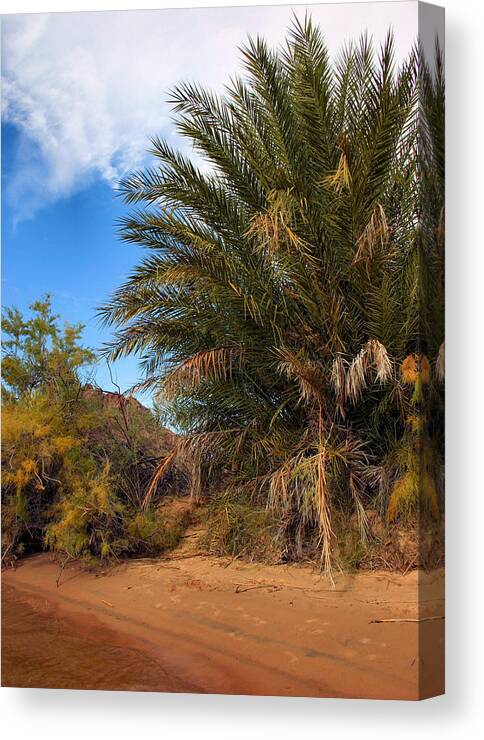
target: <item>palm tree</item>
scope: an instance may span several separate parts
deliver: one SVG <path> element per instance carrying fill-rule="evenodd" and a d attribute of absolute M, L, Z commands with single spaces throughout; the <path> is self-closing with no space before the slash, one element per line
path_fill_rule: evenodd
<path fill-rule="evenodd" d="M 109 352 L 112 359 L 131 353 L 141 354 L 146 387 L 152 387 L 197 460 L 225 469 L 230 487 L 243 488 L 275 510 L 293 541 L 302 542 L 310 529 L 319 531 L 323 566 L 329 571 L 334 537 L 330 512 L 337 506 L 357 511 L 363 537 L 366 527 L 364 497 L 374 494 L 372 471 L 383 469 L 405 436 L 408 417 L 421 411 L 399 374 L 402 362 L 411 354 L 418 366 L 424 353 L 436 358 L 443 337 L 442 300 L 422 312 L 425 277 L 430 287 L 442 273 L 442 253 L 439 233 L 444 183 L 438 183 L 433 160 L 443 154 L 433 148 L 441 120 L 441 78 L 435 82 L 416 51 L 396 70 L 392 35 L 388 35 L 377 57 L 368 37 L 346 47 L 333 65 L 319 30 L 309 20 L 293 22 L 285 47 L 272 52 L 260 37 L 242 49 L 245 74 L 232 80 L 222 98 L 190 82 L 177 85 L 172 94 L 177 133 L 190 142 L 197 156 L 192 160 L 156 137 L 153 141 L 154 167 L 129 175 L 120 185 L 125 201 L 138 207 L 122 222 L 122 238 L 148 248 L 149 253 L 101 311 L 104 320 L 117 329 Z M 420 96 L 433 113 L 423 125 Z M 423 165 L 418 154 L 423 141 L 430 156 Z M 398 475 L 387 479 L 386 500 Z M 423 200 L 421 182 L 432 181 Z"/>

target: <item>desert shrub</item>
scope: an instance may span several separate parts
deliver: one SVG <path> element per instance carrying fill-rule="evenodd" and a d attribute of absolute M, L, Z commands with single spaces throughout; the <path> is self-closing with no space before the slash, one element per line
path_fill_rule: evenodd
<path fill-rule="evenodd" d="M 407 521 L 420 512 L 426 517 L 430 516 L 437 520 L 440 516 L 437 490 L 436 485 L 430 474 L 424 471 L 419 474 L 412 471 L 407 473 L 396 481 L 392 489 L 388 509 L 388 518 L 391 523 L 399 517 Z"/>
<path fill-rule="evenodd" d="M 80 343 L 83 328 L 83 324 L 60 323 L 60 317 L 52 311 L 51 298 L 48 294 L 43 299 L 35 301 L 29 308 L 30 316 L 26 318 L 20 310 L 14 307 L 6 307 L 2 314 L 2 397 L 6 400 L 17 400 L 27 396 L 32 397 L 36 391 L 48 389 L 59 398 L 68 396 L 73 386 L 78 384 L 81 371 L 86 371 L 96 360 L 95 353 Z"/>
<path fill-rule="evenodd" d="M 78 344 L 82 327 L 66 327 L 62 331 L 47 299 L 32 305 L 33 317 L 27 321 L 16 309 L 7 309 L 4 319 L 4 363 L 2 406 L 2 561 L 14 559 L 33 549 L 46 548 L 59 555 L 86 560 L 93 558 L 108 559 L 126 555 L 158 552 L 177 543 L 182 523 L 166 521 L 153 510 L 142 511 L 143 497 L 158 463 L 173 443 L 173 434 L 162 429 L 154 414 L 133 399 L 114 393 L 106 393 L 83 381 L 79 372 L 82 363 L 93 360 L 93 355 Z M 183 481 L 176 468 L 170 470 L 153 492 L 150 505 L 157 507 L 162 497 Z"/>
<path fill-rule="evenodd" d="M 152 476 L 153 463 L 136 469 L 133 450 L 123 437 L 113 438 L 111 416 L 93 408 L 90 401 L 77 401 L 75 410 L 71 407 L 67 417 L 62 405 L 38 394 L 33 398 L 4 405 L 2 431 L 2 496 L 3 512 L 2 547 L 6 558 L 17 558 L 29 549 L 43 547 L 59 555 L 86 560 L 94 558 L 108 559 L 136 554 L 154 554 L 175 546 L 186 526 L 186 517 L 173 515 L 166 507 L 159 507 L 159 496 L 154 498 L 154 507 L 143 512 L 135 487 L 142 493 Z M 138 443 L 134 449 L 141 461 L 146 448 Z"/>
<path fill-rule="evenodd" d="M 48 398 L 38 396 L 21 402 L 4 404 L 2 416 L 2 549 L 11 556 L 21 554 L 30 544 L 41 542 L 48 517 L 49 508 L 54 501 L 63 482 L 69 457 L 73 454 L 80 441 L 65 429 L 60 414 L 60 405 Z"/>
<path fill-rule="evenodd" d="M 154 554 L 173 549 L 177 546 L 190 521 L 190 514 L 188 509 L 182 505 L 177 508 L 177 502 L 168 501 L 156 509 L 145 511 L 134 511 L 127 520 L 126 527 L 126 532 L 129 544 L 129 550 L 131 554 Z"/>
<path fill-rule="evenodd" d="M 243 495 L 238 493 L 229 492 L 215 496 L 208 505 L 206 515 L 206 532 L 201 544 L 211 553 L 217 555 L 225 555 L 251 560 L 275 562 L 281 559 L 283 549 L 280 533 L 280 526 L 269 510 L 256 504 Z"/>
<path fill-rule="evenodd" d="M 395 524 L 385 523 L 383 536 L 371 539 L 366 546 L 358 568 L 397 571 L 404 573 L 414 568 L 420 568 L 428 570 L 440 567 L 444 564 L 444 527 L 442 522 L 429 521 L 422 523 L 417 516 L 404 522 L 401 521 Z"/>
<path fill-rule="evenodd" d="M 160 505 L 160 494 L 153 497 L 153 508 L 141 510 L 142 494 L 150 480 L 156 460 L 157 449 L 156 426 L 150 430 L 146 419 L 143 427 L 140 419 L 132 427 L 128 419 L 126 434 L 119 431 L 114 410 L 107 414 L 93 399 L 75 399 L 67 407 L 49 394 L 37 393 L 33 396 L 4 404 L 2 424 L 2 505 L 3 509 L 2 550 L 7 559 L 18 558 L 31 549 L 45 548 L 62 557 L 78 558 L 87 561 L 97 558 L 107 560 L 123 556 L 155 554 L 176 546 L 187 524 L 187 518 L 181 506 L 178 516 L 172 507 Z M 165 490 L 163 481 L 159 489 Z"/>
<path fill-rule="evenodd" d="M 115 481 L 111 475 L 109 463 L 97 474 L 85 476 L 74 476 L 68 483 L 68 490 L 61 489 L 59 500 L 51 507 L 50 514 L 51 521 L 46 528 L 44 539 L 45 545 L 54 552 L 65 554 L 70 557 L 88 559 L 92 557 L 108 558 L 115 557 L 125 551 L 128 544 L 124 536 L 124 523 L 125 507 L 115 492 Z"/>
<path fill-rule="evenodd" d="M 361 531 L 356 516 L 352 516 L 345 512 L 339 511 L 333 516 L 333 528 L 336 542 L 335 551 L 335 560 L 340 568 L 345 572 L 357 570 L 362 564 L 371 544 L 368 539 L 363 541 L 361 535 Z M 370 532 L 368 537 L 371 537 Z"/>
<path fill-rule="evenodd" d="M 58 502 L 51 512 L 51 523 L 46 527 L 45 544 L 52 552 L 88 562 L 96 558 L 103 560 L 110 560 L 123 556 L 128 557 L 134 555 L 154 555 L 173 548 L 177 545 L 184 530 L 184 523 L 182 519 L 174 520 L 166 516 L 162 509 L 142 511 L 127 507 L 121 500 L 116 490 L 116 482 L 107 466 L 98 476 L 84 480 L 78 479 L 69 495 Z"/>

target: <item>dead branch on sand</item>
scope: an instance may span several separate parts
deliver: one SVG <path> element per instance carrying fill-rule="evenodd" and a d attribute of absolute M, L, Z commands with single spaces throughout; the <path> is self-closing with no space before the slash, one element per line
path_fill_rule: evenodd
<path fill-rule="evenodd" d="M 274 584 L 257 584 L 259 585 L 254 585 L 242 588 L 238 584 L 234 593 L 242 593 L 250 590 L 259 589 L 270 589 L 271 592 L 278 591 L 283 588 Z"/>
<path fill-rule="evenodd" d="M 398 623 L 405 622 L 418 623 L 428 621 L 433 621 L 446 619 L 444 615 L 438 615 L 440 616 L 435 616 L 419 618 L 404 618 L 382 619 L 376 619 L 369 622 L 370 624 L 377 623 Z"/>

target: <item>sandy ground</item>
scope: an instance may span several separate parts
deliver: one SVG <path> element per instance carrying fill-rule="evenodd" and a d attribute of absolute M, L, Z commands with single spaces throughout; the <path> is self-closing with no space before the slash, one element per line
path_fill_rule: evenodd
<path fill-rule="evenodd" d="M 262 566 L 223 559 L 175 554 L 172 559 L 129 561 L 103 573 L 86 573 L 76 566 L 66 567 L 57 586 L 59 568 L 45 554 L 26 559 L 16 569 L 3 572 L 3 640 L 2 685 L 7 685 L 175 691 L 267 695 L 403 699 L 418 699 L 444 692 L 444 621 L 373 623 L 377 619 L 417 619 L 443 615 L 443 573 L 424 574 L 415 572 L 402 576 L 382 572 L 337 576 L 334 589 L 321 575 L 304 566 Z"/>

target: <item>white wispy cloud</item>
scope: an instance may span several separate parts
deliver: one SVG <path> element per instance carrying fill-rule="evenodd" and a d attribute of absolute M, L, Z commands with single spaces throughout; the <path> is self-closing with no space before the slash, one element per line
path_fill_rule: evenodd
<path fill-rule="evenodd" d="M 170 139 L 174 134 L 170 122 L 170 109 L 166 102 L 170 88 L 182 79 L 200 80 L 207 86 L 220 90 L 231 74 L 241 69 L 239 48 L 250 35 L 263 35 L 273 45 L 281 43 L 294 12 L 302 18 L 307 9 L 302 6 L 259 7 L 4 16 L 2 20 L 2 115 L 4 121 L 14 124 L 22 133 L 15 157 L 15 167 L 7 185 L 7 195 L 19 219 L 25 218 L 44 205 L 71 194 L 97 177 L 114 184 L 125 171 L 141 165 L 145 160 L 150 135 L 160 134 Z M 414 41 L 417 30 L 417 4 L 412 1 L 380 4 L 308 6 L 308 10 L 321 25 L 331 52 L 336 53 L 346 39 L 356 37 L 366 29 L 381 43 L 390 24 L 395 30 L 398 57 L 404 57 Z"/>

